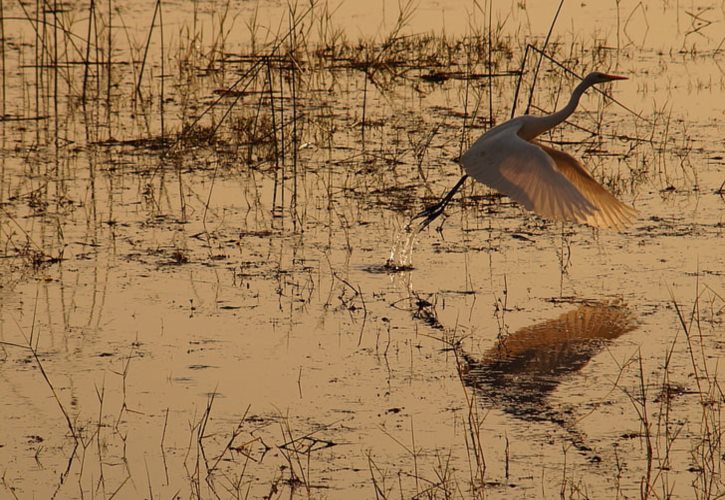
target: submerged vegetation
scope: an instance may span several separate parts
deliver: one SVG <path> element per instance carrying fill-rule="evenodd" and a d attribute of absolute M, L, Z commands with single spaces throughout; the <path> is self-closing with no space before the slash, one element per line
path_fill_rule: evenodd
<path fill-rule="evenodd" d="M 616 34 L 586 33 L 559 24 L 552 4 L 549 34 L 530 32 L 526 1 L 494 14 L 492 2 L 471 2 L 469 27 L 463 32 L 411 29 L 419 7 L 411 1 L 398 4 L 393 20 L 371 37 L 340 27 L 333 7 L 320 1 L 289 4 L 271 20 L 229 2 L 195 2 L 173 7 L 159 0 L 147 18 L 132 7 L 112 2 L 9 4 L 0 0 L 2 87 L 0 175 L 0 347 L 4 432 L 0 432 L 0 496 L 254 498 L 304 497 L 319 498 L 476 498 L 507 496 L 718 498 L 725 492 L 718 364 L 725 307 L 722 288 L 723 154 L 717 122 L 682 109 L 678 91 L 711 99 L 725 89 L 722 70 L 723 43 L 708 32 L 717 14 L 707 7 L 682 13 L 684 28 L 673 50 L 646 48 L 633 25 L 649 26 L 646 7 L 615 2 Z M 628 72 L 643 66 L 626 97 L 594 92 L 566 125 L 546 135 L 545 141 L 568 144 L 608 189 L 638 206 L 645 217 L 622 236 L 547 223 L 478 184 L 468 184 L 445 220 L 423 235 L 425 250 L 405 228 L 410 216 L 445 192 L 461 173 L 454 160 L 486 129 L 520 112 L 543 113 L 558 108 L 578 79 L 592 69 Z M 562 331 L 577 341 L 562 343 Z"/>

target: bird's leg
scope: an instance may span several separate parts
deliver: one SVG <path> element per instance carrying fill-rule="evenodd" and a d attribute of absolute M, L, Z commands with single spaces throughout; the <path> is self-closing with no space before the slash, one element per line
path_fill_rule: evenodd
<path fill-rule="evenodd" d="M 445 208 L 459 189 L 460 189 L 468 176 L 464 174 L 450 191 L 437 203 L 423 210 L 414 216 L 412 220 L 424 218 L 419 225 L 419 231 L 421 231 L 442 214 Z"/>

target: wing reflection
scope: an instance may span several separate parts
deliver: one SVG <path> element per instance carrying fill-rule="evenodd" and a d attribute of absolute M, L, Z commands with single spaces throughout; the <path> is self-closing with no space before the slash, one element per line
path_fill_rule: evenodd
<path fill-rule="evenodd" d="M 523 328 L 501 340 L 497 345 L 485 353 L 481 359 L 476 359 L 463 352 L 463 379 L 466 384 L 477 389 L 481 400 L 517 417 L 529 420 L 543 420 L 566 424 L 561 411 L 550 408 L 546 400 L 566 375 L 577 372 L 596 354 L 602 350 L 607 340 L 614 339 L 636 328 L 636 324 L 632 312 L 623 305 L 589 303 L 562 315 L 558 318 Z"/>

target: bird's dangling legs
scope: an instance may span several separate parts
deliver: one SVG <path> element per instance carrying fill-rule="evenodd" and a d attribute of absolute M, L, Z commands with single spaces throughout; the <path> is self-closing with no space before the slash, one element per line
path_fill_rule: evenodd
<path fill-rule="evenodd" d="M 464 174 L 450 191 L 437 203 L 423 210 L 413 217 L 411 221 L 420 218 L 424 218 L 420 223 L 418 229 L 420 232 L 438 217 L 441 215 L 448 204 L 456 193 L 462 186 L 468 176 Z"/>

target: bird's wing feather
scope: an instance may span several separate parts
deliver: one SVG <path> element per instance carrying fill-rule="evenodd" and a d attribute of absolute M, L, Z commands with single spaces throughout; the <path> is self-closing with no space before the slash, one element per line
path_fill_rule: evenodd
<path fill-rule="evenodd" d="M 593 178 L 582 164 L 576 159 L 567 153 L 535 142 L 555 163 L 558 169 L 577 189 L 597 210 L 586 217 L 586 223 L 593 226 L 606 228 L 621 229 L 631 224 L 637 216 L 637 211 L 619 201 Z"/>
<path fill-rule="evenodd" d="M 508 196 L 528 209 L 542 216 L 557 220 L 583 223 L 594 217 L 597 207 L 577 189 L 575 185 L 560 171 L 552 157 L 540 147 L 521 138 L 517 134 L 523 122 L 514 120 L 485 134 L 461 157 L 460 162 L 468 175 Z"/>

